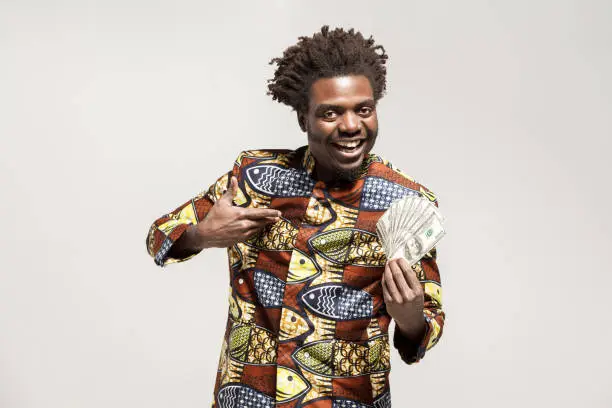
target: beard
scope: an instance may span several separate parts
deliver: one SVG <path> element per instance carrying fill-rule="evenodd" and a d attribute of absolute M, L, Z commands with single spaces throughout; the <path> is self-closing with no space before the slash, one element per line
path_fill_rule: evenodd
<path fill-rule="evenodd" d="M 333 180 L 330 184 L 339 184 L 350 183 L 356 181 L 359 177 L 362 174 L 365 160 L 364 156 L 364 162 L 359 166 L 355 168 L 347 170 L 334 169 L 334 173 Z"/>

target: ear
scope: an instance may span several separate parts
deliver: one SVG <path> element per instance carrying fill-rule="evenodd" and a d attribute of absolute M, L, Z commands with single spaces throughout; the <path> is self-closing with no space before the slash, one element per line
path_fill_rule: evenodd
<path fill-rule="evenodd" d="M 306 122 L 307 121 L 306 116 L 304 112 L 297 112 L 297 118 L 300 129 L 304 132 L 306 132 L 307 129 Z"/>

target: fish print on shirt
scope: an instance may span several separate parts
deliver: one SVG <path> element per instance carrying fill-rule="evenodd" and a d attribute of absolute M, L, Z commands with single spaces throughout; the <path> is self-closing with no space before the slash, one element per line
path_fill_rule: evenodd
<path fill-rule="evenodd" d="M 373 303 L 372 296 L 367 292 L 357 289 L 352 288 L 342 284 L 327 284 L 313 287 L 308 289 L 301 297 L 306 307 L 316 314 L 335 320 L 347 320 L 369 318 L 373 310 Z"/>
<path fill-rule="evenodd" d="M 276 165 L 256 165 L 246 169 L 246 173 L 247 179 L 252 188 L 259 193 L 273 197 L 301 197 L 308 196 L 315 184 L 305 171 L 284 168 Z"/>

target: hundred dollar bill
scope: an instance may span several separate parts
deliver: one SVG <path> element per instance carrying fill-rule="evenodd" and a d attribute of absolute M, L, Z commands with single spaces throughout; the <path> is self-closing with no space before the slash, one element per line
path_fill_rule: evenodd
<path fill-rule="evenodd" d="M 446 233 L 442 224 L 443 220 L 438 214 L 432 213 L 427 219 L 427 221 L 407 240 L 406 245 L 403 249 L 404 256 L 408 261 L 411 266 L 415 264 L 428 252 L 435 246 Z"/>

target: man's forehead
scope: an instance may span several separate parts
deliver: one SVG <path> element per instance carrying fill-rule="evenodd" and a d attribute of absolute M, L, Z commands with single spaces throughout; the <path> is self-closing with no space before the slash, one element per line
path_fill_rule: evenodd
<path fill-rule="evenodd" d="M 348 75 L 329 78 L 322 78 L 317 80 L 312 84 L 310 92 L 310 106 L 324 104 L 352 104 L 373 99 L 373 91 L 370 82 L 366 76 L 362 75 Z"/>

